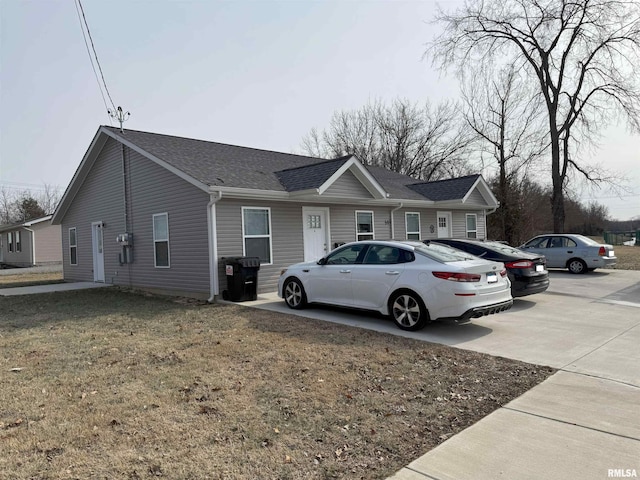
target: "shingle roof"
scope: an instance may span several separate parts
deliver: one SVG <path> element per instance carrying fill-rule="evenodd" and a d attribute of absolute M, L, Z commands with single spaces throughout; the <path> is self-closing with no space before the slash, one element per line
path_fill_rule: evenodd
<path fill-rule="evenodd" d="M 290 192 L 321 187 L 351 156 L 330 160 L 300 155 L 284 153 L 174 136 L 125 129 L 123 134 L 118 128 L 104 126 L 112 133 L 125 139 L 141 149 L 206 185 Z M 381 167 L 370 166 L 366 168 L 392 198 L 412 200 L 450 200 L 463 198 L 479 176 L 477 175 L 434 182 L 416 183 L 417 179 L 387 170 Z"/>
<path fill-rule="evenodd" d="M 471 175 L 469 176 L 431 182 L 418 183 L 410 185 L 408 187 L 423 196 L 431 200 L 436 201 L 458 200 L 464 198 L 474 184 L 481 175 Z"/>
<path fill-rule="evenodd" d="M 277 177 L 286 190 L 290 192 L 316 188 L 318 188 L 328 180 L 351 156 L 347 156 L 332 160 L 324 161 L 310 165 L 286 169 L 275 173 Z"/>

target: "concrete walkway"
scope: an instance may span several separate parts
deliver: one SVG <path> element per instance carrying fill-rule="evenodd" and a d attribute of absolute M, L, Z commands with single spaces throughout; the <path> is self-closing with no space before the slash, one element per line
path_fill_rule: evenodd
<path fill-rule="evenodd" d="M 297 313 L 290 310 L 274 295 L 264 296 L 245 305 L 385 332 L 557 368 L 558 372 L 547 380 L 422 456 L 392 476 L 391 480 L 514 480 L 640 478 L 640 271 L 603 270 L 578 276 L 562 272 L 551 272 L 551 285 L 548 292 L 516 300 L 513 310 L 475 320 L 468 324 L 432 324 L 420 332 L 402 332 L 387 320 L 377 316 L 315 306 Z"/>
<path fill-rule="evenodd" d="M 86 289 L 109 287 L 110 285 L 101 283 L 87 282 L 73 282 L 69 283 L 63 283 L 18 287 L 4 288 L 0 288 L 0 296 L 6 296 L 25 295 L 66 291 Z"/>

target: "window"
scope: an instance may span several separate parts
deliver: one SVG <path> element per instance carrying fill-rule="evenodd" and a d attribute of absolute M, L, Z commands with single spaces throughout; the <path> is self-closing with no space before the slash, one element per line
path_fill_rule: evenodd
<path fill-rule="evenodd" d="M 246 256 L 259 257 L 261 264 L 272 264 L 272 247 L 270 217 L 270 208 L 260 207 L 242 207 L 242 219 L 244 254 Z"/>
<path fill-rule="evenodd" d="M 356 234 L 356 240 L 370 240 L 374 239 L 374 231 L 373 212 L 363 211 L 356 211 L 356 223 L 357 227 Z"/>
<path fill-rule="evenodd" d="M 13 234 L 12 232 L 8 232 L 8 248 L 9 252 L 13 252 L 14 250 L 13 238 Z"/>
<path fill-rule="evenodd" d="M 15 234 L 16 243 L 16 247 L 15 251 L 17 252 L 21 252 L 22 251 L 21 246 L 21 233 L 20 231 L 16 231 Z"/>
<path fill-rule="evenodd" d="M 477 238 L 477 214 L 466 214 L 466 238 Z"/>
<path fill-rule="evenodd" d="M 406 235 L 407 240 L 420 240 L 420 213 L 407 212 L 405 213 Z"/>
<path fill-rule="evenodd" d="M 404 261 L 404 251 L 396 247 L 392 247 L 384 245 L 372 245 L 369 249 L 366 255 L 363 264 L 385 265 L 403 263 Z"/>
<path fill-rule="evenodd" d="M 70 265 L 77 265 L 77 232 L 75 227 L 69 228 L 69 247 Z"/>
<path fill-rule="evenodd" d="M 154 263 L 156 268 L 170 268 L 169 230 L 168 223 L 168 213 L 161 213 L 152 215 L 153 221 L 154 255 Z"/>
<path fill-rule="evenodd" d="M 344 247 L 330 254 L 327 258 L 327 265 L 355 264 L 357 261 L 360 255 L 364 250 L 367 245 L 357 244 Z"/>

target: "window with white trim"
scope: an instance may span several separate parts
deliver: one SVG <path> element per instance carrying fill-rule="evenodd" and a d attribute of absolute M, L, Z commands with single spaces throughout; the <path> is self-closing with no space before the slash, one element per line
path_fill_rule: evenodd
<path fill-rule="evenodd" d="M 242 207 L 242 218 L 243 248 L 244 256 L 259 257 L 261 264 L 272 264 L 272 237 L 271 232 L 270 207 Z"/>
<path fill-rule="evenodd" d="M 168 213 L 162 213 L 160 214 L 153 214 L 153 229 L 154 251 L 154 266 L 157 268 L 170 268 L 169 230 L 168 223 Z"/>
<path fill-rule="evenodd" d="M 13 238 L 13 234 L 12 232 L 8 232 L 7 236 L 8 240 L 7 239 L 8 246 L 8 250 L 9 252 L 13 252 L 14 250 Z"/>
<path fill-rule="evenodd" d="M 374 215 L 372 211 L 356 211 L 356 240 L 374 240 Z"/>
<path fill-rule="evenodd" d="M 416 212 L 405 212 L 406 238 L 408 240 L 420 240 L 420 213 Z"/>
<path fill-rule="evenodd" d="M 16 243 L 16 252 L 21 252 L 22 250 L 21 237 L 21 233 L 20 231 L 16 231 L 15 233 Z"/>
<path fill-rule="evenodd" d="M 77 232 L 76 227 L 71 227 L 73 228 L 69 228 L 69 251 L 70 265 L 77 265 Z"/>
<path fill-rule="evenodd" d="M 466 214 L 466 238 L 477 238 L 477 214 Z"/>

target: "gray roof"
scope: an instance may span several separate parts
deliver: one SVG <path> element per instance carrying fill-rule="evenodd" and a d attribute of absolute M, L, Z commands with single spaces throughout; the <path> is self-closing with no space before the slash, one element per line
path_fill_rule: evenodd
<path fill-rule="evenodd" d="M 418 183 L 407 186 L 424 197 L 434 201 L 458 200 L 463 198 L 469 191 L 481 175 L 472 175 L 468 176 L 431 182 Z"/>
<path fill-rule="evenodd" d="M 294 154 L 284 153 L 194 139 L 125 129 L 123 133 L 117 128 L 104 126 L 107 130 L 206 185 L 290 192 L 321 187 L 351 156 L 330 160 Z M 380 167 L 365 167 L 391 198 L 421 200 L 447 200 L 463 198 L 479 175 L 435 182 L 418 183 L 417 179 L 390 171 Z"/>

